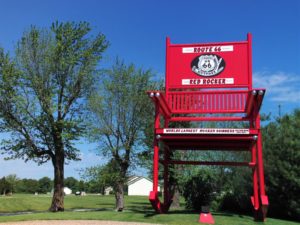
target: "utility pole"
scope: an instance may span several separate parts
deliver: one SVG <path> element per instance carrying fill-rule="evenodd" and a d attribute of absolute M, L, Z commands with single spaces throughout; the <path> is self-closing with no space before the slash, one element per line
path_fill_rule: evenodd
<path fill-rule="evenodd" d="M 279 104 L 278 107 L 278 111 L 279 119 L 281 119 L 281 104 Z"/>

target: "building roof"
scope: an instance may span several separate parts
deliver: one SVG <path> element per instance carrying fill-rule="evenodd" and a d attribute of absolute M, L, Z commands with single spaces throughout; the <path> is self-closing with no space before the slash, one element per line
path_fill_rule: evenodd
<path fill-rule="evenodd" d="M 133 184 L 140 180 L 145 179 L 151 182 L 152 184 L 152 181 L 148 178 L 140 176 L 131 176 L 129 177 L 127 182 L 128 186 Z"/>

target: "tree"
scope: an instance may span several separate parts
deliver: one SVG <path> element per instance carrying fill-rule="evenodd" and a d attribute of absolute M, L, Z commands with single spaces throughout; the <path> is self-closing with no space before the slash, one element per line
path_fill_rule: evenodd
<path fill-rule="evenodd" d="M 200 173 L 188 178 L 184 187 L 183 194 L 184 197 L 186 201 L 186 206 L 188 209 L 201 210 L 202 205 L 203 206 L 209 206 L 211 203 L 213 199 L 213 192 L 217 190 L 216 183 L 216 174 L 213 173 L 212 170 L 208 169 L 203 169 L 198 172 Z"/>
<path fill-rule="evenodd" d="M 40 189 L 38 180 L 32 179 L 21 179 L 23 180 L 19 180 L 17 184 L 17 188 L 16 188 L 18 193 L 28 193 L 32 194 L 36 192 L 39 192 L 39 188 Z"/>
<path fill-rule="evenodd" d="M 11 174 L 5 177 L 5 178 L 8 183 L 10 187 L 11 194 L 16 190 L 16 186 L 19 179 L 18 179 L 16 174 Z"/>
<path fill-rule="evenodd" d="M 90 110 L 93 116 L 92 121 L 92 128 L 91 136 L 94 141 L 99 141 L 101 148 L 101 152 L 105 155 L 109 157 L 115 171 L 118 172 L 118 179 L 115 179 L 115 183 L 114 188 L 116 200 L 116 211 L 122 211 L 124 207 L 124 185 L 127 180 L 128 172 L 129 167 L 134 165 L 137 160 L 137 154 L 142 148 L 143 128 L 148 125 L 145 119 L 148 115 L 150 105 L 146 94 L 146 90 L 151 88 L 150 78 L 152 74 L 150 70 L 143 71 L 142 69 L 136 69 L 133 64 L 127 65 L 117 59 L 115 63 L 110 70 L 106 71 L 107 78 L 99 92 L 95 93 L 90 100 Z"/>
<path fill-rule="evenodd" d="M 113 187 L 114 191 L 115 190 L 117 189 L 117 185 L 120 181 L 118 180 L 122 180 L 125 179 L 120 177 L 119 173 L 120 167 L 119 169 L 118 165 L 114 159 L 111 159 L 107 164 L 99 166 L 95 166 L 87 168 L 84 170 L 83 175 L 86 179 L 98 186 L 98 192 L 101 192 L 103 195 L 106 187 Z"/>
<path fill-rule="evenodd" d="M 76 192 L 77 191 L 79 191 L 79 187 L 78 184 L 79 184 L 78 180 L 73 177 L 67 177 L 64 181 L 65 186 Z"/>
<path fill-rule="evenodd" d="M 64 211 L 64 206 L 64 165 L 67 160 L 79 160 L 79 150 L 74 147 L 74 142 L 82 136 L 86 129 L 84 122 L 84 109 L 85 99 L 90 93 L 97 77 L 97 65 L 108 45 L 104 35 L 100 33 L 94 38 L 89 36 L 91 29 L 88 23 L 84 22 L 76 23 L 69 22 L 63 23 L 52 23 L 51 29 L 39 29 L 33 26 L 28 31 L 24 33 L 16 48 L 16 55 L 13 60 L 0 48 L 0 131 L 11 133 L 2 143 L 2 150 L 10 155 L 9 159 L 20 158 L 27 160 L 32 160 L 40 164 L 51 161 L 54 168 L 54 194 L 49 211 Z"/>
<path fill-rule="evenodd" d="M 300 221 L 300 174 L 300 168 L 299 164 L 300 158 L 300 131 L 299 133 L 300 125 L 300 110 L 298 109 L 291 114 L 276 119 L 276 121 L 271 122 L 263 128 L 264 152 L 264 156 L 266 180 L 267 191 L 270 203 L 269 212 L 270 215 L 283 218 L 292 218 Z"/>
<path fill-rule="evenodd" d="M 10 188 L 10 184 L 7 182 L 5 177 L 4 177 L 0 179 L 0 195 L 5 195 L 9 192 Z"/>
<path fill-rule="evenodd" d="M 81 178 L 85 180 L 88 186 L 88 191 L 94 193 L 100 193 L 103 195 L 104 195 L 104 191 L 106 187 L 108 187 L 109 184 L 107 183 L 106 176 L 109 177 L 113 177 L 112 174 L 106 174 L 109 172 L 106 172 L 106 166 L 93 166 L 84 169 L 81 174 Z"/>
<path fill-rule="evenodd" d="M 51 191 L 53 186 L 53 184 L 52 180 L 48 177 L 44 177 L 38 180 L 39 189 L 38 192 L 41 193 L 46 193 Z"/>

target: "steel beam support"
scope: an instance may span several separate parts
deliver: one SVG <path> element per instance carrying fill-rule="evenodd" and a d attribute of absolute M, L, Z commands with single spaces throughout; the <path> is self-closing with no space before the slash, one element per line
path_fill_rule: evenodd
<path fill-rule="evenodd" d="M 166 212 L 169 210 L 170 197 L 169 188 L 169 164 L 167 163 L 170 159 L 170 154 L 169 149 L 166 145 L 164 148 L 164 164 L 163 162 L 164 170 L 164 175 L 163 173 L 164 179 L 164 191 L 163 189 L 164 196 L 163 194 L 164 198 L 163 211 Z"/>
<path fill-rule="evenodd" d="M 156 128 L 159 128 L 160 126 L 160 112 L 159 105 L 160 104 L 156 103 L 155 108 L 155 122 L 154 139 L 154 147 L 153 164 L 153 190 L 154 192 L 158 192 L 158 179 L 159 161 L 159 145 L 158 140 L 156 136 Z"/>
<path fill-rule="evenodd" d="M 254 210 L 258 210 L 259 208 L 259 203 L 258 186 L 258 181 L 257 164 L 257 156 L 256 145 L 252 147 L 252 162 L 254 163 L 254 167 L 252 168 L 253 184 L 253 197 L 251 198 L 254 209 Z"/>

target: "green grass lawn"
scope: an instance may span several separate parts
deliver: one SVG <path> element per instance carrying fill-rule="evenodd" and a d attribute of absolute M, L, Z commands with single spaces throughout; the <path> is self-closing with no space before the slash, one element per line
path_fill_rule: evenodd
<path fill-rule="evenodd" d="M 56 219 L 67 220 L 104 220 L 127 221 L 167 224 L 188 225 L 199 224 L 198 222 L 199 213 L 190 212 L 183 209 L 177 210 L 171 210 L 170 213 L 161 215 L 155 214 L 149 202 L 147 197 L 126 197 L 125 202 L 126 206 L 126 210 L 120 213 L 114 211 L 114 196 L 98 196 L 94 195 L 82 196 L 65 196 L 65 212 L 57 213 L 53 213 L 47 212 L 51 202 L 51 197 L 46 195 L 40 195 L 36 196 L 32 195 L 21 195 L 17 194 L 10 197 L 0 197 L 0 213 L 9 213 L 23 211 L 34 211 L 38 213 L 17 215 L 9 216 L 0 216 L 0 222 L 30 220 L 52 220 Z M 259 224 L 272 225 L 294 225 L 299 223 L 268 218 L 265 223 L 258 223 L 254 222 L 252 217 L 242 215 L 238 215 L 226 213 L 213 213 L 213 215 L 217 225 L 255 225 Z M 94 211 L 83 212 L 79 211 L 72 211 L 75 209 L 93 209 Z"/>

